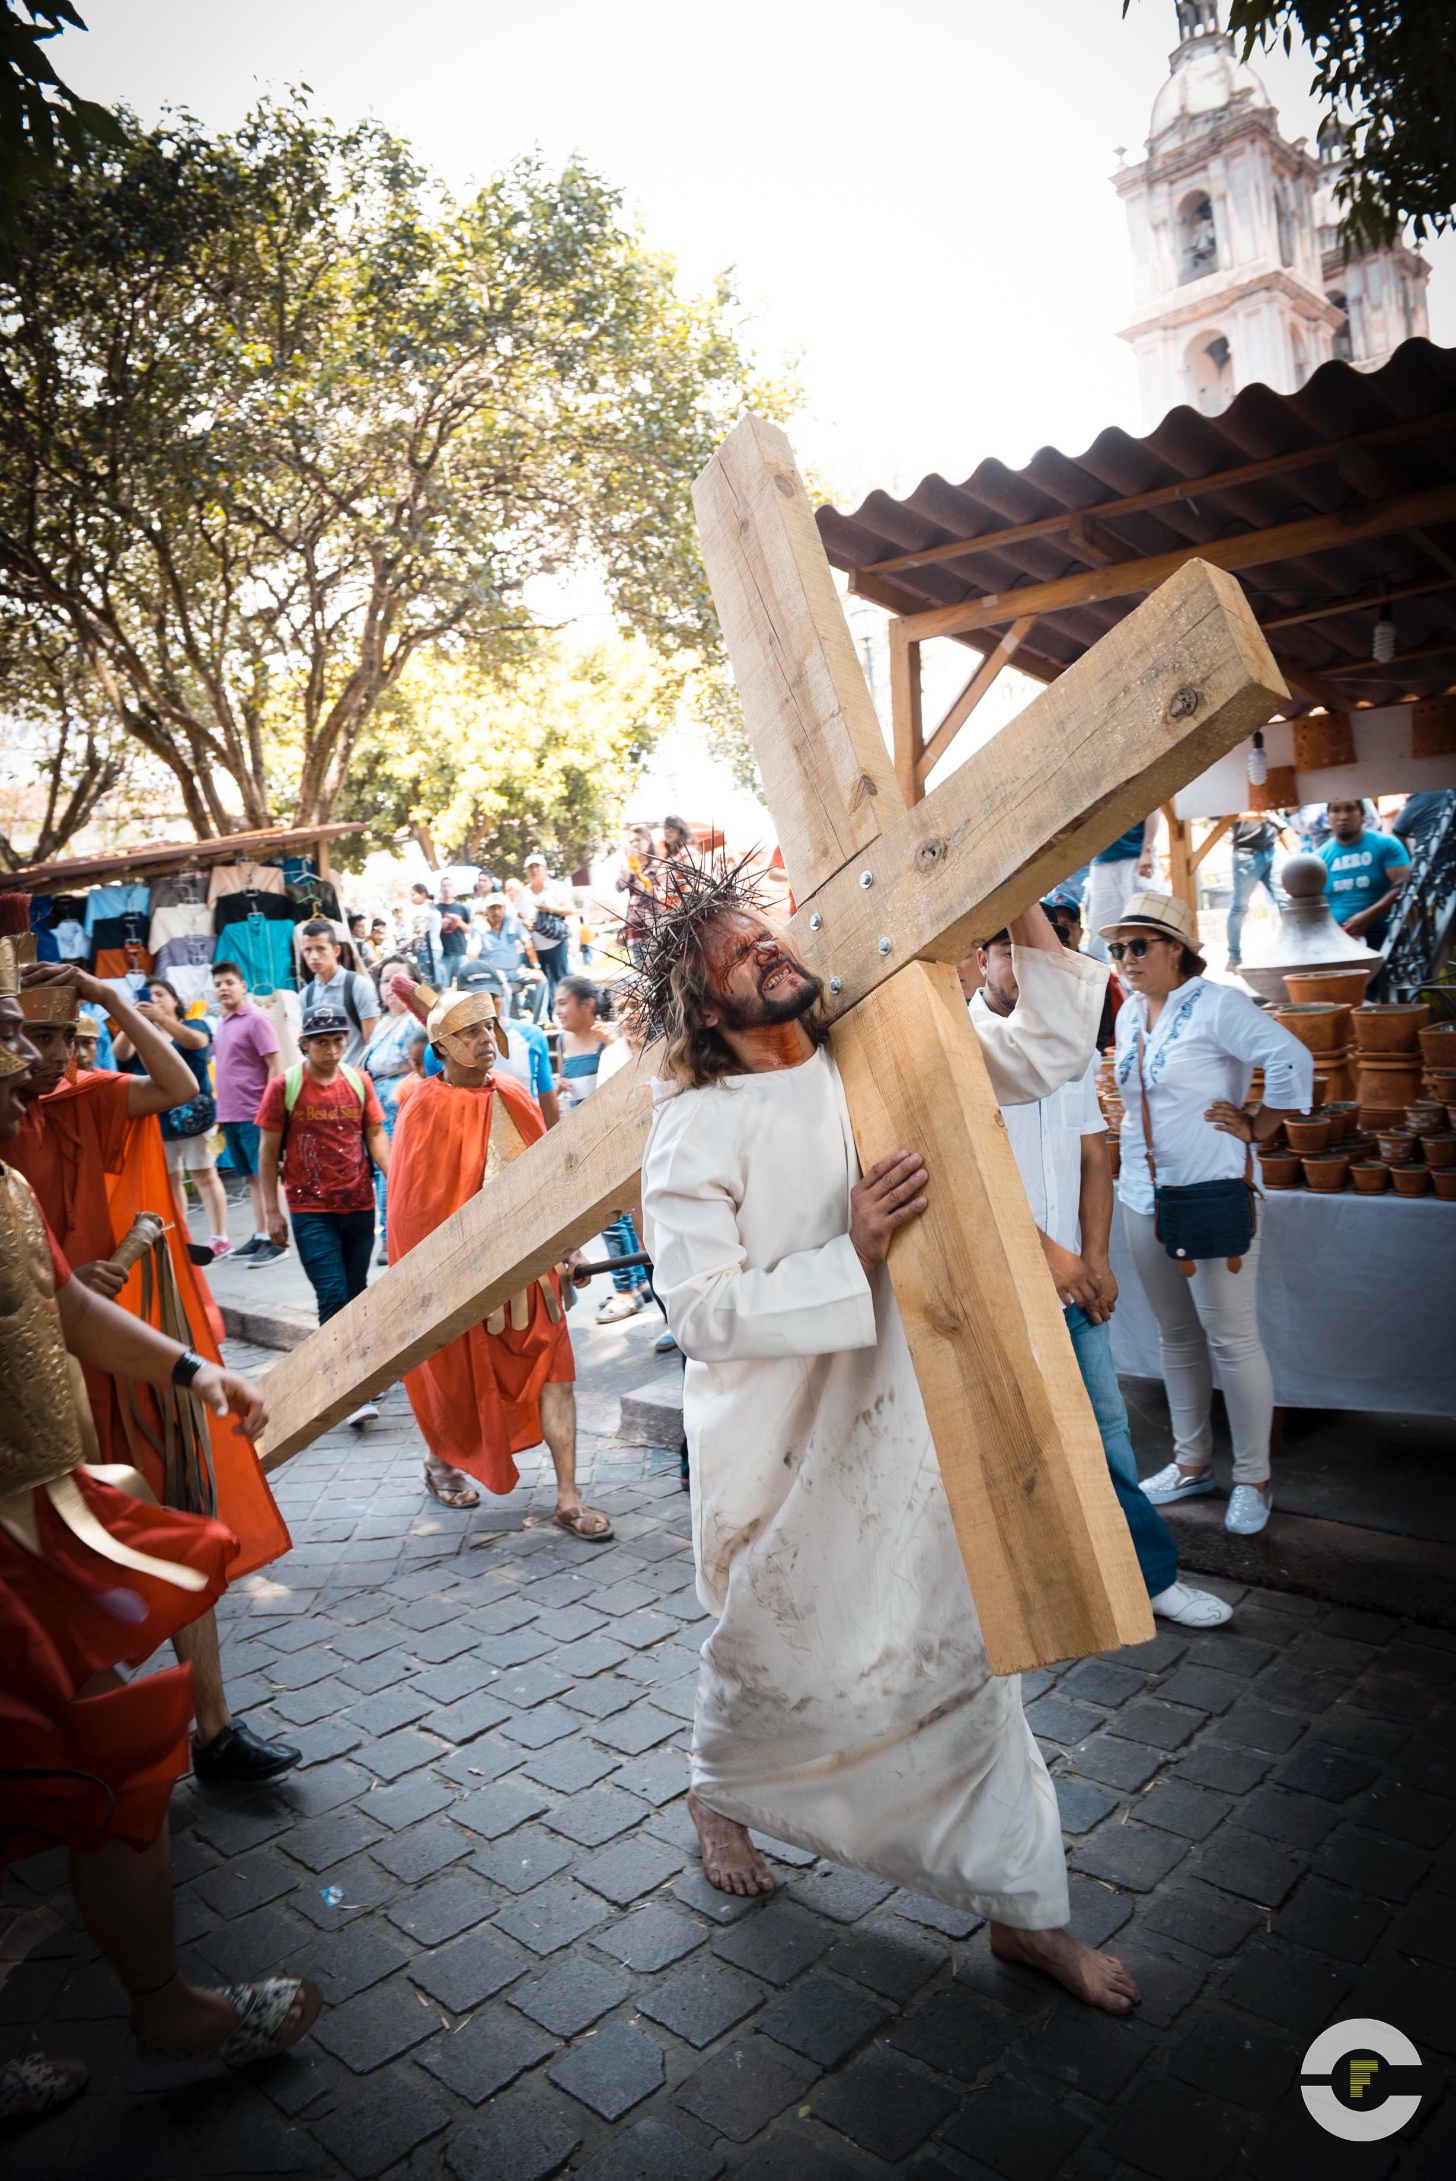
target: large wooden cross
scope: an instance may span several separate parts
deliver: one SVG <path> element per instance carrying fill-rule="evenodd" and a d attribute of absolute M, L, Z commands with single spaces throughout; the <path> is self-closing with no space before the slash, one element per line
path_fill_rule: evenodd
<path fill-rule="evenodd" d="M 854 651 L 803 484 L 782 431 L 750 415 L 736 427 L 695 487 L 703 555 L 797 906 L 791 933 L 806 962 L 825 979 L 835 1018 L 832 1040 L 863 1165 L 902 1145 L 923 1151 L 932 1176 L 929 1211 L 897 1236 L 888 1262 L 992 1665 L 1001 1674 L 1105 1649 L 1152 1633 L 1148 1604 L 1088 1402 L 953 963 L 1267 720 L 1288 695 L 1235 579 L 1195 561 L 1183 567 L 925 800 L 907 809 Z M 650 1057 L 612 1080 L 269 1374 L 265 1466 L 271 1469 L 490 1312 L 635 1197 L 650 1112 Z"/>

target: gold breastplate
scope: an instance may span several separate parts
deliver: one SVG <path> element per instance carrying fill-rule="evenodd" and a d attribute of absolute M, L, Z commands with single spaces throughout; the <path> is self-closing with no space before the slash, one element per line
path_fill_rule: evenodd
<path fill-rule="evenodd" d="M 89 1450 L 75 1383 L 76 1368 L 66 1349 L 56 1300 L 53 1268 L 43 1220 L 29 1184 L 14 1169 L 0 1167 L 0 1498 L 60 1478 L 87 1458 Z"/>

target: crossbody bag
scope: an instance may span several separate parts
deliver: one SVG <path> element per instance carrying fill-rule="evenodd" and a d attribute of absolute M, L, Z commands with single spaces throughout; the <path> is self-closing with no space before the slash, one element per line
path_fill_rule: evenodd
<path fill-rule="evenodd" d="M 1200 1259 L 1225 1258 L 1230 1272 L 1237 1273 L 1256 1232 L 1258 1192 L 1253 1181 L 1253 1144 L 1246 1145 L 1245 1176 L 1183 1185 L 1158 1184 L 1150 1111 L 1143 1073 L 1144 1037 L 1139 1028 L 1137 1042 L 1137 1067 L 1144 1142 L 1155 1207 L 1155 1231 L 1167 1254 L 1177 1262 L 1186 1276 L 1193 1277 Z"/>

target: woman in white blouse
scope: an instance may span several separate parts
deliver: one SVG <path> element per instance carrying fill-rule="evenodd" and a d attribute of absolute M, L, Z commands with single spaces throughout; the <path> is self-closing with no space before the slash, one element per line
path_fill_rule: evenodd
<path fill-rule="evenodd" d="M 1173 896 L 1137 894 L 1104 936 L 1129 998 L 1117 1017 L 1116 1072 L 1123 1103 L 1119 1197 L 1129 1251 L 1158 1326 L 1176 1458 L 1141 1487 L 1159 1506 L 1212 1491 L 1212 1361 L 1217 1360 L 1233 1442 L 1233 1487 L 1224 1527 L 1241 1536 L 1262 1531 L 1272 1506 L 1269 1447 L 1274 1385 L 1257 1324 L 1258 1235 L 1233 1273 L 1224 1257 L 1199 1261 L 1190 1279 L 1155 1233 L 1154 1191 L 1144 1141 L 1142 1098 L 1147 1095 L 1158 1184 L 1180 1186 L 1244 1176 L 1250 1142 L 1268 1139 L 1289 1112 L 1309 1110 L 1314 1080 L 1311 1054 L 1242 991 L 1206 980 L 1192 912 Z M 1255 1065 L 1265 1070 L 1265 1101 L 1252 1118 L 1242 1111 Z"/>

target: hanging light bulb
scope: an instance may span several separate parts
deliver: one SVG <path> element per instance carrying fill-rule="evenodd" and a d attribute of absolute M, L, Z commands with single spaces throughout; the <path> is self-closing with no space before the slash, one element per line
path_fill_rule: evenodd
<path fill-rule="evenodd" d="M 1247 775 L 1250 785 L 1260 787 L 1266 784 L 1268 776 L 1268 765 L 1262 729 L 1254 733 L 1247 763 Z"/>
<path fill-rule="evenodd" d="M 1381 606 L 1373 633 L 1372 656 L 1377 663 L 1388 664 L 1395 655 L 1396 643 L 1396 632 L 1392 608 L 1388 602 Z"/>

